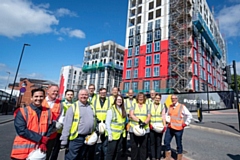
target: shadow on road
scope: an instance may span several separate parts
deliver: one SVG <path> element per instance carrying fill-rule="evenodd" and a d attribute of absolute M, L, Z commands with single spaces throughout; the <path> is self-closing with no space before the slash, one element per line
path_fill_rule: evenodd
<path fill-rule="evenodd" d="M 226 155 L 228 156 L 232 159 L 230 160 L 239 160 L 240 159 L 240 155 L 236 155 L 228 154 Z"/>

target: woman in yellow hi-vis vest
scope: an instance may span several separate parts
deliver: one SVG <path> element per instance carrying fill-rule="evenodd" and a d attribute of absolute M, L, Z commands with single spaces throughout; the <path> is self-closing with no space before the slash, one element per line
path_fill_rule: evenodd
<path fill-rule="evenodd" d="M 124 105 L 124 98 L 120 95 L 119 95 L 115 98 L 112 108 L 107 111 L 106 124 L 106 128 L 108 136 L 108 140 L 107 155 L 106 159 L 108 160 L 117 159 L 117 160 L 120 158 L 121 154 L 120 155 L 121 149 L 122 138 L 126 136 L 125 125 L 126 119 L 126 115 L 127 117 Z"/>
<path fill-rule="evenodd" d="M 146 100 L 145 96 L 141 91 L 136 97 L 136 99 L 137 103 L 136 103 L 131 107 L 130 112 L 130 128 L 129 133 L 130 131 L 131 152 L 131 160 L 144 160 L 146 159 L 147 151 L 147 136 L 150 130 L 149 129 L 149 122 L 151 117 L 148 105 L 145 104 Z M 140 130 L 143 129 L 145 130 Z"/>
<path fill-rule="evenodd" d="M 151 154 L 151 158 L 153 159 L 160 160 L 161 156 L 162 141 L 162 137 L 165 130 L 166 130 L 165 111 L 165 105 L 160 103 L 161 99 L 161 94 L 156 94 L 154 99 L 154 103 L 150 106 L 151 119 L 150 124 L 150 138 Z"/>

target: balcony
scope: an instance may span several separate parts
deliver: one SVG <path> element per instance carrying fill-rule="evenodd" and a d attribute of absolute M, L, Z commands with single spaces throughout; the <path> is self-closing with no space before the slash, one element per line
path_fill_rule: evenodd
<path fill-rule="evenodd" d="M 96 70 L 100 69 L 104 69 L 106 67 L 114 69 L 123 70 L 123 66 L 121 66 L 111 62 L 107 63 L 103 64 L 105 63 L 100 62 L 100 63 L 89 65 L 83 65 L 82 70 L 84 72 Z"/>

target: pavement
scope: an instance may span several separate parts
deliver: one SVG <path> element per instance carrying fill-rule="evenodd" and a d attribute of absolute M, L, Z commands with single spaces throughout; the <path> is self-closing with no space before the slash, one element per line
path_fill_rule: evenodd
<path fill-rule="evenodd" d="M 206 131 L 218 133 L 227 135 L 240 137 L 240 133 L 238 121 L 238 114 L 237 109 L 230 109 L 226 110 L 220 110 L 207 112 L 207 111 L 202 112 L 203 117 L 202 122 L 197 122 L 198 120 L 197 113 L 192 111 L 193 119 L 192 123 L 188 126 L 189 128 L 198 129 Z M 0 124 L 2 124 L 10 122 L 14 120 L 14 118 L 12 114 L 10 112 L 9 115 L 0 115 Z M 191 158 L 189 158 L 184 155 L 183 158 L 183 160 L 191 160 Z M 173 150 L 173 157 L 175 158 L 176 156 L 174 153 L 175 151 Z"/>

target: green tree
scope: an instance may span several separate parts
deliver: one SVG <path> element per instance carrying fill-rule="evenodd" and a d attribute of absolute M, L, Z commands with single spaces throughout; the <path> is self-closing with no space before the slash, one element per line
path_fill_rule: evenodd
<path fill-rule="evenodd" d="M 232 85 L 231 83 L 231 87 L 234 91 L 235 89 L 234 76 L 235 75 L 231 75 Z M 240 90 L 240 75 L 237 75 L 237 80 L 238 90 Z"/>

